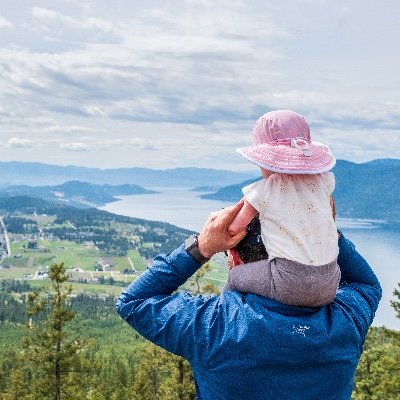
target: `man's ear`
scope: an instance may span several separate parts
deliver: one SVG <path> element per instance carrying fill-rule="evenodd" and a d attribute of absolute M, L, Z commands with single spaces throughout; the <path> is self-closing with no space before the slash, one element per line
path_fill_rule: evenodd
<path fill-rule="evenodd" d="M 242 260 L 239 255 L 238 250 L 237 252 L 236 248 L 231 248 L 230 251 L 232 259 L 232 266 L 234 267 L 239 265 L 244 264 Z"/>

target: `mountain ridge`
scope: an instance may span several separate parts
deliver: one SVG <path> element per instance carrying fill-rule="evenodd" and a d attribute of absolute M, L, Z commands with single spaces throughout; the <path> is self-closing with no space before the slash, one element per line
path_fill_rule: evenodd
<path fill-rule="evenodd" d="M 94 184 L 104 184 L 117 185 L 130 183 L 145 187 L 189 187 L 200 186 L 206 184 L 220 187 L 248 179 L 257 175 L 257 170 L 251 171 L 240 172 L 207 168 L 190 167 L 186 168 L 177 168 L 161 170 L 138 167 L 127 168 L 105 169 L 74 166 L 63 166 L 40 163 L 29 163 L 14 161 L 8 162 L 0 162 L 0 166 L 2 173 L 0 176 L 0 185 L 4 186 L 19 185 L 31 185 L 35 186 L 54 185 L 61 184 L 65 182 L 77 180 L 87 182 Z"/>
<path fill-rule="evenodd" d="M 0 197 L 22 196 L 26 196 L 39 198 L 50 201 L 62 202 L 62 203 L 77 207 L 97 207 L 119 200 L 114 196 L 125 195 L 135 195 L 159 193 L 155 191 L 146 189 L 138 185 L 130 184 L 117 185 L 113 186 L 108 184 L 100 185 L 77 181 L 67 181 L 62 184 L 52 186 L 48 185 L 44 186 L 13 185 L 0 188 Z"/>
<path fill-rule="evenodd" d="M 332 171 L 335 175 L 336 185 L 333 195 L 335 199 L 338 215 L 340 217 L 371 219 L 384 220 L 390 222 L 400 223 L 400 189 L 399 185 L 400 177 L 400 160 L 394 159 L 381 159 L 359 164 L 343 160 L 338 160 Z M 207 199 L 237 202 L 242 196 L 241 188 L 261 178 L 261 176 L 257 178 L 246 180 L 239 184 L 230 185 L 221 188 L 216 192 L 202 195 L 201 198 Z"/>
<path fill-rule="evenodd" d="M 200 198 L 235 202 L 242 197 L 241 188 L 246 185 L 261 178 L 257 168 L 250 172 L 240 172 L 217 170 L 206 168 L 178 168 L 167 170 L 154 170 L 146 168 L 120 168 L 113 170 L 103 170 L 72 166 L 66 167 L 37 163 L 0 162 L 3 172 L 0 178 L 0 183 L 4 188 L 6 178 L 28 180 L 34 176 L 36 180 L 40 174 L 40 181 L 43 187 L 44 181 L 61 180 L 69 174 L 74 174 L 90 171 L 89 175 L 79 176 L 79 182 L 88 177 L 87 184 L 100 185 L 95 181 L 101 181 L 103 185 L 113 185 L 108 182 L 118 181 L 120 187 L 135 181 L 135 185 L 139 185 L 138 181 L 142 181 L 146 187 L 190 187 L 194 190 L 207 186 L 211 189 L 216 188 L 221 188 L 211 193 L 200 196 Z M 391 222 L 400 223 L 400 188 L 398 184 L 400 176 L 400 159 L 378 159 L 362 163 L 356 163 L 345 160 L 338 160 L 333 170 L 336 178 L 336 186 L 334 194 L 339 217 L 385 220 Z M 20 170 L 9 176 L 6 171 L 16 167 Z M 46 176 L 46 171 L 53 171 L 54 175 Z M 108 193 L 108 200 L 113 201 L 112 194 Z M 30 176 L 27 169 L 31 172 Z"/>

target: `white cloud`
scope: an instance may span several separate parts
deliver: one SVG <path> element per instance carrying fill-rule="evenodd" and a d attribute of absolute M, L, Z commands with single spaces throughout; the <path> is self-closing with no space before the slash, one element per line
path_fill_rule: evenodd
<path fill-rule="evenodd" d="M 103 19 L 99 18 L 88 18 L 84 20 L 82 25 L 90 29 L 94 29 L 106 32 L 110 32 L 114 31 L 114 23 L 108 20 Z"/>
<path fill-rule="evenodd" d="M 0 28 L 9 28 L 13 27 L 13 24 L 2 16 L 0 14 Z"/>
<path fill-rule="evenodd" d="M 49 125 L 51 126 L 47 126 L 43 129 L 47 132 L 52 133 L 77 134 L 81 134 L 85 132 L 91 132 L 92 130 L 93 129 L 84 126 L 74 125 L 67 126 L 57 125 Z"/>
<path fill-rule="evenodd" d="M 86 29 L 90 30 L 91 29 L 101 31 L 108 33 L 112 32 L 115 28 L 113 22 L 102 18 L 89 17 L 87 18 L 76 18 L 64 15 L 56 11 L 44 8 L 38 7 L 32 7 L 32 16 L 39 19 L 44 20 L 48 20 L 50 23 L 55 21 L 64 25 L 69 28 L 76 29 Z"/>
<path fill-rule="evenodd" d="M 312 126 L 314 139 L 334 143 L 343 136 L 346 146 L 334 145 L 338 158 L 345 157 L 351 160 L 364 160 L 377 154 L 400 158 L 397 142 L 400 133 L 400 82 L 398 78 L 399 56 L 393 51 L 400 29 L 395 17 L 399 4 L 389 0 L 392 9 L 354 2 L 344 7 L 333 0 L 319 0 L 252 2 L 215 0 L 172 0 L 167 4 L 150 1 L 145 6 L 137 0 L 123 5 L 101 0 L 50 2 L 38 0 L 33 7 L 22 6 L 13 16 L 11 7 L 3 19 L 14 27 L 0 36 L 0 131 L 16 138 L 36 138 L 19 146 L 35 145 L 35 152 L 17 152 L 19 143 L 9 144 L 10 157 L 42 157 L 39 147 L 59 161 L 93 164 L 107 162 L 112 166 L 142 165 L 151 167 L 185 165 L 212 166 L 236 165 L 234 148 L 249 144 L 252 126 L 259 115 L 271 109 L 290 108 L 303 114 Z M 386 20 L 372 32 L 369 28 L 374 20 Z M 352 132 L 357 139 L 349 142 Z M 82 161 L 81 151 L 88 151 Z M 359 140 L 361 131 L 366 139 Z M 374 141 L 383 136 L 385 141 Z"/>
<path fill-rule="evenodd" d="M 60 16 L 60 15 L 58 12 L 51 10 L 39 7 L 33 7 L 32 9 L 32 13 L 33 17 L 37 18 L 48 19 L 54 19 Z"/>
<path fill-rule="evenodd" d="M 12 137 L 7 142 L 9 146 L 17 148 L 31 148 L 33 147 L 33 143 L 32 140 L 23 138 L 13 137 Z"/>
<path fill-rule="evenodd" d="M 87 143 L 79 142 L 69 142 L 67 143 L 61 143 L 60 146 L 61 149 L 69 151 L 78 152 L 87 151 L 91 149 Z"/>

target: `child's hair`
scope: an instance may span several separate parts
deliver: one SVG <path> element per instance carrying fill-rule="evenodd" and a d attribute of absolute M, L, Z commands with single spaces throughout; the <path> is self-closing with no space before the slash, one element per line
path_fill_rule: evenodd
<path fill-rule="evenodd" d="M 236 249 L 241 259 L 245 264 L 258 261 L 264 260 L 268 258 L 268 254 L 266 250 L 264 245 L 262 243 L 260 244 L 246 244 L 240 245 L 239 243 L 236 247 Z"/>
<path fill-rule="evenodd" d="M 235 247 L 240 257 L 244 263 L 254 262 L 267 259 L 268 258 L 268 254 L 263 243 L 261 235 L 261 226 L 258 214 L 257 214 L 250 223 L 247 227 L 247 234 Z"/>

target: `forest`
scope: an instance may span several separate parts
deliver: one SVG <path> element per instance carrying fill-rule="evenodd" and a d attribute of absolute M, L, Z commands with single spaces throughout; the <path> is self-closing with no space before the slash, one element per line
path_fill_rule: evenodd
<path fill-rule="evenodd" d="M 25 282 L 10 280 L 0 282 L 0 328 L 2 333 L 0 341 L 0 399 L 7 400 L 15 399 L 30 400 L 62 399 L 71 400 L 85 399 L 102 400 L 195 400 L 194 382 L 189 364 L 181 358 L 171 354 L 144 340 L 115 314 L 115 297 L 83 294 L 73 296 L 63 264 L 53 264 L 50 273 L 51 287 L 36 292 Z M 357 372 L 352 400 L 395 400 L 400 398 L 400 332 L 380 327 L 371 327 Z M 190 281 L 188 287 L 195 293 L 210 294 L 218 290 L 205 279 L 208 267 L 207 263 Z M 400 289 L 394 292 L 396 300 L 392 305 L 400 319 Z"/>

